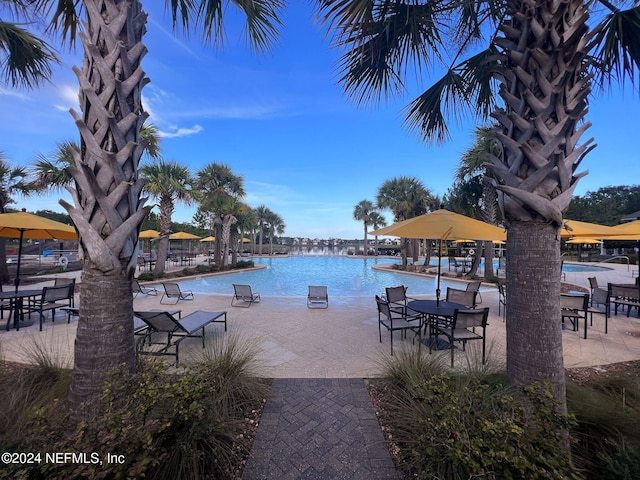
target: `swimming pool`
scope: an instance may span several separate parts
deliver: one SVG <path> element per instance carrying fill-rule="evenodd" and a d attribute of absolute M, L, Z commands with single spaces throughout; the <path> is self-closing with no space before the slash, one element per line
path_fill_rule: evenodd
<path fill-rule="evenodd" d="M 435 295 L 437 279 L 430 277 L 426 277 L 373 270 L 372 265 L 401 263 L 400 259 L 329 256 L 307 257 L 269 258 L 257 258 L 253 259 L 256 264 L 265 264 L 268 268 L 255 271 L 249 271 L 223 275 L 197 278 L 178 282 L 183 290 L 190 290 L 197 294 L 231 295 L 233 291 L 232 283 L 247 284 L 252 286 L 253 291 L 265 296 L 307 296 L 309 285 L 326 285 L 330 297 L 374 296 L 384 293 L 384 289 L 389 286 L 404 285 L 408 288 L 408 295 Z M 452 282 L 442 278 L 441 283 L 442 296 L 444 296 L 447 286 L 461 288 L 459 282 Z"/>

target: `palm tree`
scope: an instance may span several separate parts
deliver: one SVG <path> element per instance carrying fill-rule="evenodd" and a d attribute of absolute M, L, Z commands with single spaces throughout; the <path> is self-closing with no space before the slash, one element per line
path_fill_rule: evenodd
<path fill-rule="evenodd" d="M 371 222 L 370 215 L 375 212 L 376 208 L 371 201 L 364 199 L 359 202 L 354 208 L 353 214 L 353 218 L 357 221 L 362 221 L 364 225 L 364 255 L 367 256 L 368 254 L 367 236 L 368 234 L 368 226 Z"/>
<path fill-rule="evenodd" d="M 60 200 L 79 232 L 84 261 L 80 303 L 81 307 L 75 344 L 75 361 L 69 400 L 75 419 L 87 418 L 103 387 L 104 375 L 117 366 L 135 367 L 135 355 L 133 337 L 131 280 L 135 269 L 135 255 L 139 225 L 151 208 L 140 196 L 144 184 L 137 174 L 144 147 L 139 134 L 148 115 L 142 107 L 142 90 L 148 82 L 141 65 L 146 49 L 142 42 L 146 21 L 140 0 L 83 0 L 79 2 L 60 2 L 53 0 L 30 2 L 15 0 L 14 4 L 32 5 L 34 12 L 52 12 L 50 28 L 74 42 L 79 23 L 78 6 L 86 15 L 85 28 L 80 34 L 84 49 L 83 68 L 73 68 L 81 85 L 79 98 L 81 113 L 71 112 L 81 136 L 80 149 L 73 152 L 73 164 L 69 169 L 75 181 L 75 188 L 71 188 L 73 204 Z M 188 31 L 195 24 L 202 27 L 205 40 L 219 42 L 224 36 L 222 19 L 228 2 L 187 2 L 182 0 L 169 2 L 174 27 L 180 23 Z M 263 0 L 258 2 L 232 2 L 247 18 L 247 39 L 256 50 L 268 50 L 276 37 L 282 3 L 277 0 Z M 8 72 L 29 86 L 33 85 L 33 72 L 37 72 L 36 79 L 48 78 L 46 50 L 41 43 L 33 52 L 24 51 L 24 62 L 1 62 Z M 9 48 L 10 59 L 20 52 L 11 44 Z"/>
<path fill-rule="evenodd" d="M 401 176 L 385 181 L 378 191 L 377 198 L 377 204 L 379 208 L 387 208 L 392 211 L 396 222 L 408 219 L 422 214 L 426 212 L 428 206 L 432 205 L 434 198 L 430 191 L 425 188 L 421 181 L 414 177 Z M 403 265 L 406 265 L 408 252 L 407 251 L 408 244 L 407 239 L 401 239 L 401 245 Z M 417 240 L 412 242 L 413 248 L 413 257 L 417 260 Z"/>
<path fill-rule="evenodd" d="M 254 209 L 257 218 L 259 235 L 258 244 L 258 254 L 262 256 L 262 251 L 263 237 L 265 225 L 267 225 L 269 220 L 269 216 L 272 212 L 264 205 L 260 205 Z"/>
<path fill-rule="evenodd" d="M 154 275 L 158 276 L 164 272 L 169 244 L 169 236 L 171 232 L 171 220 L 175 207 L 176 202 L 180 201 L 190 205 L 192 197 L 190 187 L 193 181 L 188 168 L 176 161 L 158 160 L 151 164 L 142 166 L 141 171 L 141 176 L 144 180 L 144 191 L 157 200 L 160 214 L 160 222 L 156 264 L 154 268 Z"/>
<path fill-rule="evenodd" d="M 477 183 L 482 189 L 479 201 L 473 204 L 472 209 L 464 214 L 474 218 L 478 218 L 493 225 L 497 225 L 497 192 L 490 180 L 486 178 L 487 172 L 486 164 L 491 156 L 496 157 L 500 155 L 500 148 L 492 136 L 497 125 L 492 126 L 476 127 L 474 131 L 474 143 L 461 157 L 460 164 L 455 173 L 455 182 L 459 185 L 470 184 L 473 189 Z M 485 268 L 485 276 L 492 274 L 493 252 L 493 242 L 476 242 L 476 249 L 477 253 L 469 272 L 469 276 L 475 275 L 480 263 L 481 249 L 484 248 Z M 469 195 L 463 196 L 470 199 Z"/>
<path fill-rule="evenodd" d="M 340 61 L 342 73 L 341 81 L 348 95 L 361 102 L 376 101 L 384 94 L 403 93 L 405 72 L 420 72 L 444 60 L 444 75 L 407 107 L 407 126 L 417 129 L 425 140 L 443 140 L 448 137 L 447 112 L 458 114 L 465 107 L 484 118 L 491 114 L 501 126 L 495 137 L 502 155 L 491 157 L 487 167 L 491 173 L 508 233 L 507 247 L 508 265 L 506 280 L 510 295 L 507 311 L 507 371 L 511 383 L 549 382 L 562 412 L 566 410 L 566 399 L 560 316 L 560 285 L 559 232 L 564 214 L 579 179 L 585 174 L 575 172 L 591 148 L 592 139 L 578 143 L 590 124 L 584 121 L 593 75 L 599 84 L 635 78 L 640 64 L 640 9 L 635 2 L 627 2 L 628 9 L 620 10 L 607 0 L 568 0 L 564 2 L 523 2 L 519 0 L 496 2 L 415 2 L 318 0 L 326 22 L 334 33 L 333 44 L 347 49 Z M 601 16 L 590 22 L 592 11 Z M 496 108 L 498 98 L 504 103 Z"/>
<path fill-rule="evenodd" d="M 6 207 L 15 202 L 12 197 L 17 194 L 28 196 L 34 192 L 35 188 L 33 184 L 29 179 L 29 174 L 27 169 L 23 167 L 12 167 L 5 159 L 4 153 L 0 151 L 0 213 L 7 213 Z M 6 259 L 6 239 L 0 236 L 0 281 L 5 282 L 9 281 L 9 274 Z"/>
<path fill-rule="evenodd" d="M 245 195 L 243 177 L 233 173 L 228 165 L 212 162 L 201 169 L 196 173 L 195 196 L 200 205 L 199 212 L 212 214 L 215 233 L 215 248 L 214 259 L 217 264 L 226 264 L 227 255 L 223 242 L 223 228 L 226 228 L 224 217 L 236 208 L 235 203 Z M 231 221 L 229 216 L 226 221 Z"/>
<path fill-rule="evenodd" d="M 386 226 L 386 220 L 380 212 L 376 210 L 371 212 L 369 216 L 369 221 L 372 226 L 374 230 L 376 230 L 385 226 Z M 379 251 L 378 247 L 379 247 L 378 237 L 377 234 L 374 238 L 375 250 L 375 254 L 377 257 Z"/>
<path fill-rule="evenodd" d="M 269 239 L 270 251 L 270 255 L 273 255 L 273 240 L 276 233 L 280 235 L 284 234 L 286 226 L 283 219 L 277 214 L 271 211 L 268 216 Z"/>

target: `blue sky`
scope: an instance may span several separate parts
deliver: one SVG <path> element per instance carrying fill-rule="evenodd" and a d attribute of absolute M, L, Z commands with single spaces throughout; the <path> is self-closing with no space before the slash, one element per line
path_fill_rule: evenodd
<path fill-rule="evenodd" d="M 449 188 L 461 154 L 472 145 L 473 120 L 451 125 L 452 138 L 443 145 L 426 145 L 402 126 L 402 108 L 420 92 L 416 91 L 378 106 L 358 107 L 344 96 L 336 81 L 335 63 L 339 55 L 331 49 L 314 21 L 311 7 L 306 2 L 291 2 L 284 16 L 281 43 L 269 54 L 260 56 L 250 53 L 240 31 L 230 23 L 223 49 L 203 45 L 197 33 L 188 38 L 171 32 L 170 20 L 160 2 L 145 1 L 149 17 L 144 42 L 150 50 L 142 64 L 151 82 L 143 91 L 146 109 L 152 114 L 150 120 L 163 132 L 162 149 L 164 158 L 177 160 L 195 171 L 210 162 L 226 163 L 245 180 L 246 202 L 253 207 L 264 204 L 284 218 L 287 236 L 362 238 L 362 224 L 352 219 L 353 208 L 361 199 L 375 200 L 376 192 L 384 181 L 399 175 L 416 176 L 435 194 L 442 195 Z M 0 85 L 0 148 L 9 162 L 18 165 L 31 165 L 38 153 L 53 153 L 58 142 L 79 137 L 68 110 L 77 107 L 77 80 L 70 67 L 83 64 L 80 43 L 75 52 L 61 52 L 66 63 L 55 71 L 51 83 L 35 91 L 11 90 Z M 594 124 L 582 138 L 594 137 L 598 146 L 584 161 L 580 169 L 591 173 L 581 180 L 575 194 L 581 195 L 604 186 L 637 184 L 640 158 L 635 142 L 637 137 L 638 96 L 630 88 L 622 92 L 598 94 L 590 107 L 589 120 Z M 63 210 L 56 201 L 65 193 L 59 192 L 43 197 L 17 198 L 16 208 Z M 179 205 L 173 219 L 188 223 L 196 208 Z"/>

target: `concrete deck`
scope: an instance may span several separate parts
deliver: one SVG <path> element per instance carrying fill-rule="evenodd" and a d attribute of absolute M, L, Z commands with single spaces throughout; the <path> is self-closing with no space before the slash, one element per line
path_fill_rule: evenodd
<path fill-rule="evenodd" d="M 306 298 L 263 297 L 261 302 L 248 308 L 230 306 L 232 290 L 230 280 L 230 292 L 228 296 L 199 295 L 192 301 L 180 301 L 175 307 L 160 305 L 161 292 L 157 297 L 140 295 L 134 301 L 134 308 L 139 310 L 162 309 L 181 309 L 183 316 L 195 310 L 228 311 L 229 335 L 237 335 L 256 346 L 261 375 L 273 378 L 359 378 L 375 376 L 381 372 L 380 359 L 390 351 L 389 333 L 383 330 L 381 344 L 378 339 L 377 311 L 374 299 L 366 297 L 331 298 L 328 309 L 307 309 Z M 594 315 L 594 325 L 589 327 L 587 339 L 582 338 L 582 331 L 564 330 L 563 335 L 566 368 L 597 365 L 640 359 L 640 319 L 623 315 L 613 316 L 609 321 L 609 334 L 604 334 L 604 316 Z M 38 329 L 37 320 L 33 326 L 9 331 L 0 328 L 0 357 L 8 360 L 28 363 L 33 361 L 34 352 L 44 347 L 63 364 L 71 365 L 74 339 L 77 322 L 75 318 L 67 325 L 65 313 L 59 312 L 54 323 L 48 318 L 41 333 Z M 505 324 L 502 317 L 498 315 L 498 291 L 490 285 L 483 285 L 481 289 L 483 305 L 491 307 L 488 332 L 488 360 L 493 364 L 500 365 L 505 363 Z M 632 283 L 635 279 L 626 265 L 608 265 L 612 270 L 597 273 L 570 272 L 566 274 L 566 282 L 588 287 L 588 276 L 596 276 L 600 285 L 606 286 L 607 282 Z M 200 339 L 187 339 L 181 343 L 181 363 L 197 357 L 202 351 Z M 471 341 L 466 351 L 456 350 L 456 367 L 462 367 L 478 361 L 478 350 Z M 413 348 L 411 340 L 403 340 L 397 334 L 394 338 L 394 349 Z M 207 327 L 209 338 L 223 331 L 223 325 L 213 324 Z M 449 354 L 448 350 L 434 353 L 445 356 L 445 364 Z"/>

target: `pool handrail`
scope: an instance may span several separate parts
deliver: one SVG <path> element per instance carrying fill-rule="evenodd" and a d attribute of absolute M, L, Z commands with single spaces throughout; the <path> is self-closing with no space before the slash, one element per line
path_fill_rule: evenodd
<path fill-rule="evenodd" d="M 621 255 L 618 255 L 599 261 L 594 264 L 595 265 L 599 264 L 600 263 L 605 263 L 613 260 L 620 259 L 626 259 L 627 265 L 627 271 L 629 271 L 630 267 L 630 260 L 628 256 Z"/>

